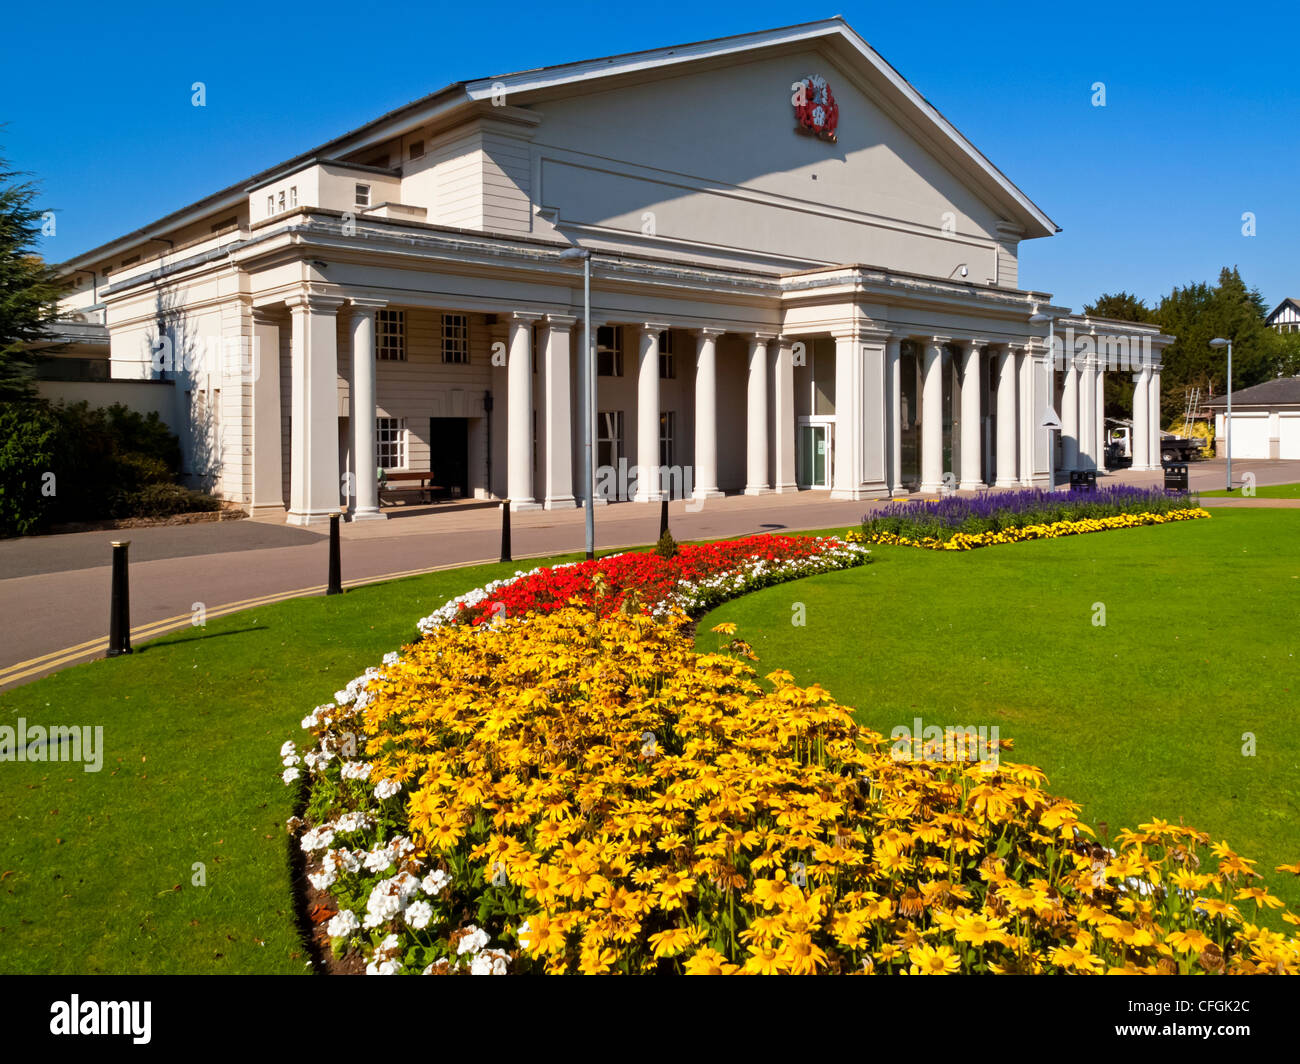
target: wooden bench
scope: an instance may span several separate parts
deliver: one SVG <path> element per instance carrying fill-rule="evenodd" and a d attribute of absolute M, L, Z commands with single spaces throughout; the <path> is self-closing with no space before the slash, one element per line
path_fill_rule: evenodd
<path fill-rule="evenodd" d="M 445 487 L 433 483 L 433 475 L 431 471 L 390 471 L 381 476 L 379 486 L 381 507 L 384 501 L 383 492 L 410 494 L 416 493 L 420 502 L 430 503 L 437 501 L 445 501 L 450 495 Z"/>

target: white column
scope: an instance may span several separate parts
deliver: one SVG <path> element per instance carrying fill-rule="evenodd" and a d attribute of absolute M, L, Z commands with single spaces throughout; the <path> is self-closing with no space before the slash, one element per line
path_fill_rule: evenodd
<path fill-rule="evenodd" d="M 1161 365 L 1152 365 L 1151 376 L 1148 392 L 1149 411 L 1148 418 L 1148 431 L 1150 464 L 1152 468 L 1161 468 L 1161 439 L 1162 435 L 1160 397 L 1161 379 Z M 1231 432 L 1230 424 L 1227 432 Z"/>
<path fill-rule="evenodd" d="M 1017 381 L 1015 350 L 1009 344 L 998 354 L 997 421 L 997 469 L 995 487 L 1014 487 L 1017 482 Z"/>
<path fill-rule="evenodd" d="M 252 430 L 253 466 L 252 516 L 258 516 L 285 513 L 283 477 L 280 338 L 280 321 L 264 310 L 253 308 L 253 368 L 254 372 Z"/>
<path fill-rule="evenodd" d="M 1093 362 L 1093 355 L 1089 353 L 1081 358 L 1078 406 L 1079 452 L 1078 456 L 1079 468 L 1083 470 L 1096 469 L 1096 424 L 1095 409 L 1096 397 L 1095 393 L 1097 376 Z"/>
<path fill-rule="evenodd" d="M 695 440 L 694 455 L 695 469 L 693 497 L 698 499 L 722 497 L 717 482 L 717 342 L 722 330 L 702 328 L 697 331 L 695 390 Z"/>
<path fill-rule="evenodd" d="M 1062 470 L 1066 472 L 1074 471 L 1079 468 L 1080 455 L 1079 438 L 1079 375 L 1072 350 L 1066 349 L 1063 345 L 1064 369 L 1061 417 L 1062 425 Z"/>
<path fill-rule="evenodd" d="M 751 338 L 749 348 L 747 402 L 747 470 L 745 495 L 767 494 L 771 491 L 768 468 L 767 353 L 769 335 L 757 334 Z"/>
<path fill-rule="evenodd" d="M 921 403 L 921 494 L 939 493 L 943 485 L 942 408 L 943 395 L 942 372 L 943 346 L 947 338 L 935 337 L 925 345 Z"/>
<path fill-rule="evenodd" d="M 1019 483 L 1025 487 L 1034 487 L 1035 455 L 1034 446 L 1038 413 L 1035 400 L 1036 395 L 1032 352 L 1027 345 L 1016 349 L 1018 408 L 1018 433 L 1017 442 Z"/>
<path fill-rule="evenodd" d="M 567 509 L 576 505 L 573 489 L 573 456 L 572 437 L 575 429 L 581 439 L 581 422 L 573 421 L 571 372 L 571 339 L 575 316 L 560 314 L 546 314 L 545 321 L 544 355 L 541 370 L 543 393 L 542 431 L 545 442 L 543 477 L 544 505 L 546 509 Z"/>
<path fill-rule="evenodd" d="M 643 323 L 639 328 L 639 350 L 636 423 L 637 427 L 637 442 L 636 459 L 637 473 L 635 502 L 657 502 L 661 498 L 662 478 L 660 472 L 660 369 L 659 334 L 670 326 L 665 324 Z"/>
<path fill-rule="evenodd" d="M 1134 376 L 1134 387 L 1132 407 L 1132 424 L 1130 438 L 1133 470 L 1147 470 L 1151 468 L 1149 420 L 1150 416 L 1149 389 L 1152 374 L 1150 365 L 1144 362 Z"/>
<path fill-rule="evenodd" d="M 1105 467 L 1106 441 L 1105 418 L 1105 360 L 1099 352 L 1097 362 L 1095 396 L 1095 409 L 1096 467 L 1099 471 L 1103 471 Z"/>
<path fill-rule="evenodd" d="M 774 413 L 773 438 L 775 464 L 774 473 L 774 490 L 778 493 L 789 493 L 797 491 L 795 464 L 795 433 L 793 351 L 791 339 L 779 336 L 772 346 Z"/>
<path fill-rule="evenodd" d="M 337 311 L 344 301 L 340 298 L 312 293 L 293 295 L 286 300 L 292 313 L 291 366 L 292 378 L 291 457 L 290 507 L 286 522 L 299 526 L 328 522 L 330 514 L 340 512 L 341 478 L 339 463 L 339 406 L 337 346 Z"/>
<path fill-rule="evenodd" d="M 959 489 L 964 490 L 975 490 L 984 487 L 981 468 L 980 416 L 981 406 L 981 351 L 985 341 L 971 340 L 962 344 L 961 408 Z"/>
<path fill-rule="evenodd" d="M 541 316 L 534 314 L 512 313 L 508 316 L 509 326 L 507 383 L 507 490 L 511 510 L 527 510 L 541 508 L 534 498 L 532 441 L 533 393 L 532 366 L 532 325 Z"/>
<path fill-rule="evenodd" d="M 888 489 L 891 496 L 902 492 L 901 459 L 901 349 L 902 343 L 901 339 L 890 338 L 886 344 L 887 417 L 889 454 L 888 477 Z"/>
<path fill-rule="evenodd" d="M 377 473 L 376 416 L 376 369 L 375 324 L 377 309 L 388 304 L 384 300 L 352 299 L 351 337 L 352 341 L 352 376 L 349 411 L 352 436 L 354 497 L 350 500 L 350 519 L 354 521 L 387 519 L 379 508 Z"/>

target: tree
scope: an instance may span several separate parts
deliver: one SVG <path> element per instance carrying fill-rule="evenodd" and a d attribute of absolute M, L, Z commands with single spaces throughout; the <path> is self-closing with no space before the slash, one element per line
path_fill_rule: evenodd
<path fill-rule="evenodd" d="M 35 248 L 42 223 L 42 212 L 34 205 L 39 190 L 26 174 L 11 169 L 9 161 L 0 154 L 0 401 L 27 398 L 34 394 L 31 371 L 35 361 L 30 345 L 47 337 L 58 312 L 57 302 L 63 288 L 55 270 L 46 264 Z"/>
<path fill-rule="evenodd" d="M 1189 390 L 1199 387 L 1202 397 L 1226 392 L 1226 359 L 1220 350 L 1209 347 L 1209 340 L 1220 336 L 1233 341 L 1233 389 L 1249 387 L 1275 375 L 1286 353 L 1276 334 L 1265 325 L 1267 306 L 1259 290 L 1247 288 L 1236 267 L 1223 267 L 1216 286 L 1196 282 L 1174 290 L 1159 303 L 1154 316 L 1162 331 L 1177 338 L 1164 353 L 1161 394 L 1162 417 L 1167 421 L 1183 413 Z"/>
<path fill-rule="evenodd" d="M 1084 310 L 1086 315 L 1132 322 L 1150 322 L 1154 319 L 1152 311 L 1138 296 L 1125 292 L 1112 294 L 1103 294 L 1093 303 L 1085 305 Z"/>

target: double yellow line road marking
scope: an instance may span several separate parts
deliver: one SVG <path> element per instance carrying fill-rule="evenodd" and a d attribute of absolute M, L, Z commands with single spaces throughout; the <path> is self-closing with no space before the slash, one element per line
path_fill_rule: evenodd
<path fill-rule="evenodd" d="M 0 669 L 0 687 L 85 659 L 97 657 L 107 651 L 108 639 L 107 635 L 42 655 Z M 212 618 L 293 598 L 324 593 L 328 585 L 322 584 L 308 587 L 249 598 L 206 608 L 204 618 Z M 344 582 L 344 588 L 353 588 L 379 582 L 469 566 L 491 564 L 492 558 L 389 573 Z M 193 613 L 186 613 L 131 628 L 132 644 L 192 625 Z"/>

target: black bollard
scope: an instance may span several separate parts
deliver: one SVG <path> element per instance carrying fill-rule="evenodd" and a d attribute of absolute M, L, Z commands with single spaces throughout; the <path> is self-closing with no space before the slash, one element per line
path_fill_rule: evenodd
<path fill-rule="evenodd" d="M 335 513 L 330 515 L 329 581 L 326 595 L 342 594 L 341 576 L 340 531 L 339 532 L 340 514 Z"/>
<path fill-rule="evenodd" d="M 510 512 L 510 499 L 502 500 L 501 552 L 499 561 L 504 562 L 512 562 Z"/>
<path fill-rule="evenodd" d="M 662 538 L 669 528 L 668 504 L 669 502 L 668 497 L 665 493 L 661 498 L 660 531 L 660 538 Z"/>
<path fill-rule="evenodd" d="M 131 654 L 128 570 L 128 555 L 129 541 L 113 541 L 109 641 L 106 656 L 110 658 L 125 654 Z"/>

